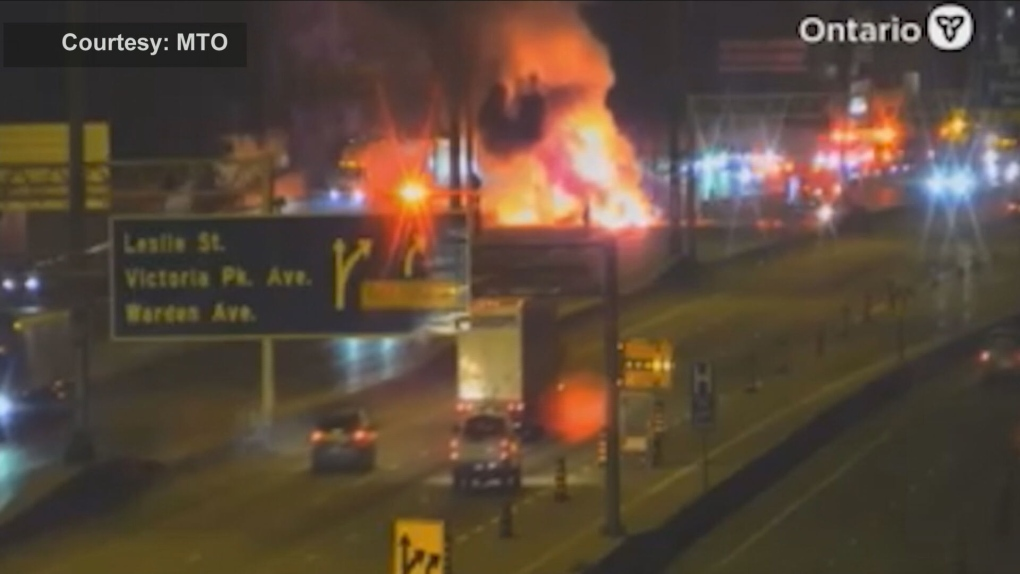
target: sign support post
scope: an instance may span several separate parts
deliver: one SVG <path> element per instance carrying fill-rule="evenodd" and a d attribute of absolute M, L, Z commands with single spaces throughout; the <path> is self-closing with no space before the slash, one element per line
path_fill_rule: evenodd
<path fill-rule="evenodd" d="M 618 538 L 626 533 L 621 514 L 621 487 L 620 424 L 620 397 L 619 301 L 617 265 L 617 248 L 615 240 L 611 237 L 606 240 L 603 248 L 605 283 L 605 337 L 604 344 L 607 381 L 606 422 L 607 420 L 605 479 L 605 514 L 604 535 Z"/>
<path fill-rule="evenodd" d="M 700 442 L 702 466 L 702 492 L 707 493 L 709 489 L 709 461 L 708 438 L 708 430 L 703 428 L 700 432 Z"/>
<path fill-rule="evenodd" d="M 275 355 L 275 346 L 273 338 L 265 337 L 260 340 L 260 385 L 261 429 L 265 434 L 261 437 L 266 441 L 268 446 L 276 406 Z M 271 165 L 267 165 L 268 170 L 265 176 L 264 186 L 263 209 L 266 215 L 273 215 L 275 209 L 274 186 Z"/>
<path fill-rule="evenodd" d="M 86 187 L 84 163 L 85 87 L 84 69 L 77 66 L 81 63 L 72 61 L 66 70 L 68 109 L 68 236 L 69 259 L 76 277 L 84 271 Z M 75 413 L 74 428 L 64 454 L 67 464 L 89 464 L 96 458 L 95 445 L 91 437 L 89 396 L 90 376 L 88 317 L 87 304 L 79 291 L 72 300 L 71 327 L 74 351 L 77 361 L 75 377 Z M 79 23 L 84 20 L 81 2 L 67 2 L 67 16 L 70 23 Z"/>
<path fill-rule="evenodd" d="M 690 387 L 690 418 L 691 426 L 700 433 L 702 489 L 706 493 L 710 487 L 708 466 L 709 464 L 708 433 L 715 423 L 716 413 L 716 398 L 712 366 L 707 362 L 700 361 L 693 364 L 692 369 Z"/>

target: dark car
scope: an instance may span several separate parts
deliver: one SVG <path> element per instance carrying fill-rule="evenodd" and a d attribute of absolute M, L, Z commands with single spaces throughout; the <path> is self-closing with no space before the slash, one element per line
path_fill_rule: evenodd
<path fill-rule="evenodd" d="M 311 471 L 316 472 L 328 470 L 373 470 L 376 462 L 376 444 L 377 434 L 364 409 L 350 408 L 329 413 L 320 417 L 310 435 L 311 449 Z"/>
<path fill-rule="evenodd" d="M 991 331 L 980 349 L 978 357 L 979 368 L 983 379 L 988 380 L 1015 379 L 1020 378 L 1020 330 L 1012 328 L 1002 328 Z"/>

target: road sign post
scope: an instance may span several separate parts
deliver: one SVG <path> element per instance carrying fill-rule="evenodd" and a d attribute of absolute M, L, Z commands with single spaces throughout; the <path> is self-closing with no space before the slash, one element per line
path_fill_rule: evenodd
<path fill-rule="evenodd" d="M 270 336 L 260 340 L 260 386 L 261 426 L 259 435 L 267 442 L 264 446 L 269 447 L 270 435 L 275 412 L 276 399 L 275 364 L 275 348 L 274 341 Z M 263 211 L 267 215 L 272 215 L 275 210 L 274 185 L 270 177 L 264 183 L 264 194 L 262 200 Z M 267 173 L 272 173 L 271 168 Z"/>
<path fill-rule="evenodd" d="M 714 426 L 716 418 L 716 392 L 714 381 L 712 365 L 708 362 L 700 361 L 693 364 L 690 382 L 690 419 L 692 427 L 700 433 L 700 440 L 702 465 L 702 490 L 707 492 L 709 485 L 708 467 L 709 463 L 708 433 Z"/>
<path fill-rule="evenodd" d="M 394 525 L 394 534 L 392 546 L 392 574 L 448 574 L 450 560 L 445 521 L 438 520 L 410 519 L 397 519 Z"/>
<path fill-rule="evenodd" d="M 69 115 L 67 147 L 68 159 L 68 246 L 72 269 L 80 273 L 85 268 L 84 253 L 86 248 L 85 211 L 86 207 L 85 154 L 85 73 L 83 68 L 72 63 L 66 70 L 67 82 L 67 98 Z M 97 457 L 90 426 L 90 351 L 88 341 L 88 303 L 80 294 L 74 297 L 72 308 L 72 330 L 77 361 L 75 388 L 75 416 L 74 429 L 65 450 L 65 460 L 71 464 L 89 464 Z M 83 7 L 76 1 L 67 4 L 69 21 L 79 23 L 84 20 Z"/>
<path fill-rule="evenodd" d="M 621 491 L 620 406 L 621 398 L 619 358 L 619 298 L 617 248 L 615 240 L 611 237 L 603 243 L 604 265 L 605 334 L 604 346 L 608 388 L 606 406 L 607 435 L 606 440 L 606 448 L 607 462 L 604 468 L 606 489 L 604 535 L 611 537 L 619 537 L 625 534 L 621 508 Z"/>

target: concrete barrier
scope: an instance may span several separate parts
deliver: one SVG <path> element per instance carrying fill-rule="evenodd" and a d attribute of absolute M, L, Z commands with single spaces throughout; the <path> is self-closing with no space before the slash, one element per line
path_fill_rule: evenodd
<path fill-rule="evenodd" d="M 595 564 L 584 570 L 584 574 L 614 574 L 625 571 L 635 574 L 657 574 L 665 571 L 673 560 L 728 517 L 742 509 L 758 495 L 775 485 L 799 465 L 850 428 L 881 407 L 903 396 L 916 383 L 936 375 L 951 362 L 960 359 L 978 345 L 984 332 L 992 325 L 1015 322 L 1020 316 L 1015 316 L 1009 319 L 990 322 L 974 328 L 961 336 L 929 345 L 922 355 L 908 362 L 888 368 L 884 373 L 852 394 L 826 409 L 774 447 L 757 457 L 672 516 L 657 528 L 628 538 Z"/>

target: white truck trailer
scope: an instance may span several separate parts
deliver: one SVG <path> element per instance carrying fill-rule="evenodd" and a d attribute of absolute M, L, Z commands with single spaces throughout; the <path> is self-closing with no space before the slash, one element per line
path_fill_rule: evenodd
<path fill-rule="evenodd" d="M 480 299 L 473 302 L 469 319 L 470 327 L 457 335 L 457 399 L 458 423 L 462 423 L 467 417 L 481 413 L 499 413 L 509 417 L 523 439 L 540 438 L 544 433 L 540 405 L 544 392 L 555 387 L 563 355 L 557 328 L 557 316 L 554 304 L 546 301 L 514 298 Z"/>

